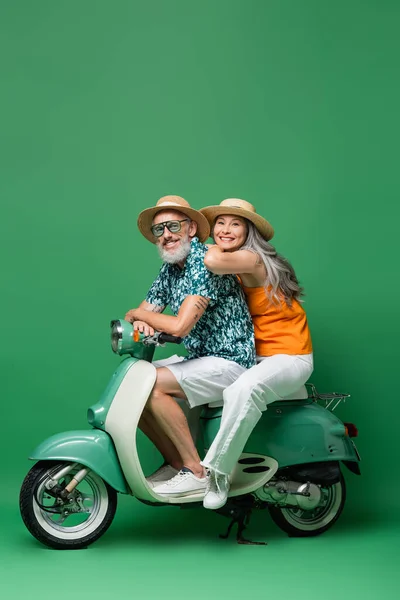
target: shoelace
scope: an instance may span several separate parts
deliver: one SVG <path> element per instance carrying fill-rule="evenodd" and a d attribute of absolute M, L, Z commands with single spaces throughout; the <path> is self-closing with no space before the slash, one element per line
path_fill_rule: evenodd
<path fill-rule="evenodd" d="M 226 477 L 225 475 L 211 473 L 209 476 L 209 481 L 208 479 L 206 493 L 210 492 L 210 491 L 214 493 L 222 493 L 223 491 L 221 488 L 222 484 L 225 483 Z"/>
<path fill-rule="evenodd" d="M 181 470 L 171 479 L 166 482 L 165 481 L 165 485 L 170 486 L 172 486 L 179 483 L 189 475 L 190 473 L 186 471 L 183 471 Z"/>

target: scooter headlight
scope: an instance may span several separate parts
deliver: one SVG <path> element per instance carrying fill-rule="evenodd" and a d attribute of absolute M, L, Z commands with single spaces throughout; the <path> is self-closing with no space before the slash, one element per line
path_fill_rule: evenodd
<path fill-rule="evenodd" d="M 113 352 L 118 353 L 120 340 L 122 340 L 122 328 L 121 323 L 119 320 L 115 320 L 111 322 L 111 344 Z"/>
<path fill-rule="evenodd" d="M 122 320 L 115 320 L 111 321 L 111 344 L 113 352 L 122 355 L 128 353 L 130 353 L 133 348 L 134 343 L 133 336 L 133 328 L 132 324 L 126 321 L 121 319 Z"/>

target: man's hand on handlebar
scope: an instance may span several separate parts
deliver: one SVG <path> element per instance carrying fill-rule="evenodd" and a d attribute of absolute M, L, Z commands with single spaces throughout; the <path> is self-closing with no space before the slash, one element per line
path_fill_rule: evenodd
<path fill-rule="evenodd" d="M 143 321 L 134 321 L 133 324 L 133 328 L 138 331 L 142 333 L 146 336 L 153 336 L 154 334 L 154 329 L 146 323 Z"/>
<path fill-rule="evenodd" d="M 135 317 L 135 310 L 137 309 L 132 309 L 128 311 L 125 316 L 124 319 L 129 322 L 132 323 L 136 320 Z"/>

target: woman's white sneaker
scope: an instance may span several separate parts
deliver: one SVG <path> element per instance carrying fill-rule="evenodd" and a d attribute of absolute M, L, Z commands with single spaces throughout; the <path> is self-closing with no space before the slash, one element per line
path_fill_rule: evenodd
<path fill-rule="evenodd" d="M 210 471 L 208 478 L 206 491 L 203 502 L 203 506 L 208 509 L 216 510 L 225 505 L 230 487 L 229 476 L 212 472 Z"/>
<path fill-rule="evenodd" d="M 166 482 L 174 477 L 178 472 L 178 470 L 168 464 L 164 464 L 151 475 L 148 477 L 146 479 L 149 485 L 154 488 L 156 486 Z"/>
<path fill-rule="evenodd" d="M 154 487 L 154 492 L 159 495 L 172 496 L 177 497 L 182 496 L 182 497 L 198 493 L 205 493 L 207 482 L 207 477 L 200 478 L 196 477 L 190 469 L 183 467 L 173 478 L 163 484 Z"/>

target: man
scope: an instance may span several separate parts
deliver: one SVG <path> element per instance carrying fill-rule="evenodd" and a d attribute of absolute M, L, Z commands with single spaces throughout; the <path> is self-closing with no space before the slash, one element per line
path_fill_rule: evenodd
<path fill-rule="evenodd" d="M 160 199 L 156 206 L 145 210 L 138 217 L 138 227 L 142 234 L 157 247 L 164 263 L 146 298 L 138 308 L 130 310 L 124 317 L 134 323 L 135 329 L 151 335 L 156 329 L 182 338 L 188 354 L 188 360 L 182 360 L 157 369 L 157 379 L 142 416 L 140 427 L 156 445 L 168 463 L 150 478 L 156 494 L 181 496 L 205 492 L 207 481 L 206 474 L 192 439 L 184 413 L 174 398 L 185 399 L 191 408 L 220 400 L 224 389 L 232 383 L 248 368 L 255 364 L 254 336 L 252 322 L 239 284 L 235 275 L 216 276 L 204 267 L 204 258 L 207 248 L 202 242 L 209 236 L 209 224 L 200 212 L 193 209 L 182 197 L 167 196 Z M 161 314 L 168 304 L 174 316 Z"/>

